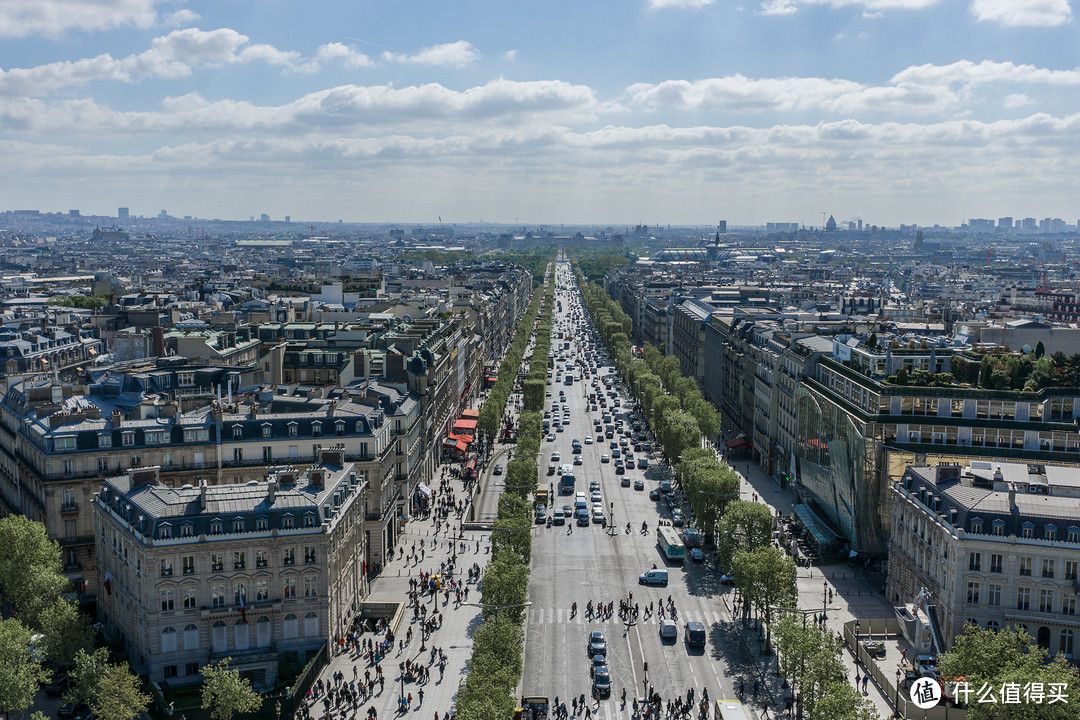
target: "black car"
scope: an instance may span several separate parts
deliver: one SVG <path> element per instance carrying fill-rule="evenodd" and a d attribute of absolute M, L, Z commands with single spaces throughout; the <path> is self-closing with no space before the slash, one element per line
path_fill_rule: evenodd
<path fill-rule="evenodd" d="M 50 681 L 43 686 L 44 691 L 51 696 L 58 696 L 63 694 L 68 688 L 68 677 L 66 673 L 60 672 L 54 672 Z"/>
<path fill-rule="evenodd" d="M 72 702 L 61 706 L 58 711 L 58 717 L 62 720 L 90 720 L 92 713 L 88 705 L 83 703 L 76 703 Z"/>

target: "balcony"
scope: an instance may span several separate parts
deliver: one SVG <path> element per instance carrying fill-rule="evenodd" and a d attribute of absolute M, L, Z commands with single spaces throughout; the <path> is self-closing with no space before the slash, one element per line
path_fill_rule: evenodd
<path fill-rule="evenodd" d="M 81 562 L 77 560 L 72 561 L 70 560 L 64 562 L 63 569 L 64 572 L 71 572 L 81 570 L 83 566 Z"/>
<path fill-rule="evenodd" d="M 79 504 L 76 502 L 66 502 L 61 505 L 60 510 L 61 514 L 75 514 L 79 512 Z"/>

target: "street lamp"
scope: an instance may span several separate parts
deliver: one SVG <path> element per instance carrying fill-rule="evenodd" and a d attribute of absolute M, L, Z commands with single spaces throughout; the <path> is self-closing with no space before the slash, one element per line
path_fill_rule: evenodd
<path fill-rule="evenodd" d="M 281 710 L 281 703 L 279 699 L 275 704 L 275 712 L 276 720 L 280 720 Z"/>
<path fill-rule="evenodd" d="M 894 712 L 893 717 L 898 718 L 902 717 L 900 713 L 899 698 L 899 692 L 902 673 L 898 666 L 896 673 L 896 681 L 894 701 Z"/>

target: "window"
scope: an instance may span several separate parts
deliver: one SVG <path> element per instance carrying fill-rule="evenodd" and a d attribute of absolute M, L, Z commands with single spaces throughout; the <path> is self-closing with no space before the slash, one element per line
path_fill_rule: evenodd
<path fill-rule="evenodd" d="M 173 573 L 172 558 L 168 559 L 161 559 L 160 564 L 160 573 L 161 577 L 171 577 Z"/>
<path fill-rule="evenodd" d="M 304 515 L 304 528 L 313 528 L 315 525 L 315 520 L 314 515 L 309 513 Z"/>
<path fill-rule="evenodd" d="M 319 633 L 318 615 L 313 612 L 308 612 L 304 618 L 304 634 L 308 637 L 316 637 Z"/>
<path fill-rule="evenodd" d="M 174 591 L 170 589 L 161 591 L 160 598 L 161 596 L 161 611 L 173 611 L 175 606 L 174 599 Z"/>
<path fill-rule="evenodd" d="M 234 569 L 238 570 L 246 567 L 246 551 L 234 551 Z"/>
<path fill-rule="evenodd" d="M 305 564 L 312 564 L 316 563 L 317 559 L 316 550 L 315 546 L 305 546 L 304 551 L 304 558 Z"/>
<path fill-rule="evenodd" d="M 267 550 L 255 550 L 256 566 L 258 568 L 265 568 L 267 565 Z"/>
<path fill-rule="evenodd" d="M 98 457 L 98 469 L 100 473 L 104 473 L 108 471 L 108 457 Z"/>
<path fill-rule="evenodd" d="M 58 437 L 54 439 L 54 449 L 57 451 L 76 450 L 76 437 L 72 436 L 68 436 L 66 437 Z"/>
<path fill-rule="evenodd" d="M 182 571 L 184 575 L 190 575 L 195 573 L 195 557 L 192 555 L 182 557 Z"/>
<path fill-rule="evenodd" d="M 76 493 L 74 488 L 65 488 L 63 491 L 63 496 L 62 503 L 64 508 L 74 508 L 76 505 Z"/>
<path fill-rule="evenodd" d="M 159 528 L 159 533 L 160 539 L 169 539 L 172 537 L 171 530 L 171 526 L 167 525 L 164 525 Z"/>
<path fill-rule="evenodd" d="M 184 649 L 189 651 L 192 650 L 197 650 L 199 646 L 199 632 L 198 627 L 194 624 L 188 623 L 184 629 Z"/>
<path fill-rule="evenodd" d="M 168 441 L 168 437 L 166 431 L 162 430 L 147 430 L 144 434 L 144 442 L 148 445 L 157 445 L 166 444 Z"/>
<path fill-rule="evenodd" d="M 1075 543 L 1080 542 L 1080 528 L 1074 526 L 1070 526 L 1067 531 L 1067 541 L 1071 543 Z"/>
<path fill-rule="evenodd" d="M 256 593 L 255 602 L 264 602 L 269 600 L 269 581 L 260 579 L 256 581 Z"/>
<path fill-rule="evenodd" d="M 322 426 L 321 422 L 316 421 L 311 424 L 312 437 L 320 437 L 322 434 Z"/>
<path fill-rule="evenodd" d="M 982 533 L 983 529 L 983 522 L 980 518 L 976 518 L 971 520 L 971 529 L 972 533 Z"/>
<path fill-rule="evenodd" d="M 992 554 L 990 564 L 990 572 L 995 573 L 1003 573 L 1003 555 L 999 554 Z"/>
<path fill-rule="evenodd" d="M 1044 539 L 1054 541 L 1052 540 L 1056 540 L 1056 533 L 1057 529 L 1055 525 L 1051 524 L 1044 527 Z"/>
<path fill-rule="evenodd" d="M 1076 614 L 1076 596 L 1067 596 L 1063 598 L 1062 611 L 1063 614 L 1073 616 Z"/>
<path fill-rule="evenodd" d="M 246 588 L 245 584 L 241 582 L 236 585 L 234 592 L 234 605 L 240 605 L 241 601 L 246 602 Z"/>
<path fill-rule="evenodd" d="M 1073 655 L 1074 649 L 1074 631 L 1070 629 L 1063 629 L 1060 635 L 1059 652 L 1064 655 L 1070 657 Z"/>
<path fill-rule="evenodd" d="M 973 552 L 969 554 L 969 570 L 974 571 L 981 571 L 981 553 Z"/>
<path fill-rule="evenodd" d="M 1055 562 L 1053 559 L 1043 559 L 1042 568 L 1042 577 L 1047 578 L 1054 578 Z"/>
<path fill-rule="evenodd" d="M 263 616 L 258 619 L 256 623 L 256 645 L 259 647 L 265 647 L 270 645 L 271 641 L 271 624 L 269 618 Z"/>
<path fill-rule="evenodd" d="M 1000 608 L 1001 604 L 1002 586 L 997 584 L 989 584 L 988 587 L 987 597 L 988 605 Z"/>
<path fill-rule="evenodd" d="M 243 437 L 243 427 L 239 425 L 234 425 L 232 429 L 233 439 L 236 440 L 241 440 Z"/>
<path fill-rule="evenodd" d="M 123 431 L 122 434 L 122 444 L 126 447 L 135 445 L 135 433 L 132 431 Z"/>
<path fill-rule="evenodd" d="M 1054 591 L 1050 589 L 1040 589 L 1040 604 L 1039 606 L 1040 612 L 1047 613 L 1053 612 L 1053 608 L 1052 608 L 1054 596 Z"/>
<path fill-rule="evenodd" d="M 1004 521 L 1000 520 L 994 520 L 992 534 L 996 536 L 1004 536 L 1005 525 Z"/>
<path fill-rule="evenodd" d="M 244 521 L 241 519 L 235 519 L 233 522 L 233 533 L 243 533 L 245 530 Z"/>
<path fill-rule="evenodd" d="M 194 372 L 177 372 L 177 385 L 180 387 L 189 387 L 195 385 L 195 376 Z"/>
<path fill-rule="evenodd" d="M 184 588 L 183 589 L 183 607 L 185 610 L 197 608 L 197 588 L 193 586 L 189 586 Z"/>
<path fill-rule="evenodd" d="M 223 558 L 224 558 L 223 554 L 213 553 L 211 556 L 211 571 L 222 571 L 224 562 Z"/>
<path fill-rule="evenodd" d="M 163 676 L 165 680 L 174 679 L 178 676 L 178 670 L 177 665 L 167 665 L 163 667 Z"/>
<path fill-rule="evenodd" d="M 190 676 L 195 676 L 200 674 L 200 664 L 196 662 L 197 663 L 185 663 L 185 675 Z"/>
<path fill-rule="evenodd" d="M 340 436 L 345 434 L 345 423 L 342 421 L 337 421 L 335 424 L 335 430 L 336 434 Z"/>
<path fill-rule="evenodd" d="M 223 528 L 221 520 L 216 520 L 211 522 L 210 527 L 211 531 L 211 535 L 218 535 L 222 534 Z"/>
<path fill-rule="evenodd" d="M 318 580 L 317 577 L 306 577 L 304 580 L 304 597 L 316 597 L 318 588 L 317 584 Z"/>
<path fill-rule="evenodd" d="M 268 530 L 268 519 L 264 517 L 256 518 L 256 531 L 260 532 L 264 532 Z"/>
<path fill-rule="evenodd" d="M 1022 524 L 1021 538 L 1030 539 L 1034 537 L 1034 525 L 1029 522 Z"/>
<path fill-rule="evenodd" d="M 298 425 L 294 422 L 290 422 L 288 425 L 288 433 L 289 437 L 296 437 L 297 433 Z"/>
<path fill-rule="evenodd" d="M 234 448 L 234 463 L 243 463 L 243 448 Z"/>
<path fill-rule="evenodd" d="M 263 446 L 262 451 L 263 462 L 272 462 L 273 458 L 273 451 L 272 446 Z"/>
<path fill-rule="evenodd" d="M 967 602 L 970 604 L 979 604 L 979 583 L 975 582 L 969 582 L 967 588 Z"/>
<path fill-rule="evenodd" d="M 211 604 L 213 608 L 221 608 L 225 606 L 225 590 L 224 585 L 219 584 L 213 586 L 211 592 L 212 598 L 212 602 Z"/>
<path fill-rule="evenodd" d="M 170 626 L 167 626 L 161 630 L 161 652 L 166 653 L 175 652 L 177 649 L 177 633 L 174 627 Z"/>
<path fill-rule="evenodd" d="M 1070 580 L 1076 580 L 1077 578 L 1078 561 L 1066 561 L 1065 566 L 1065 579 Z"/>
<path fill-rule="evenodd" d="M 996 632 L 1000 629 L 999 623 L 995 620 L 989 620 L 986 625 L 987 629 L 992 630 Z"/>
<path fill-rule="evenodd" d="M 270 438 L 272 435 L 272 427 L 269 423 L 261 425 L 262 437 L 265 438 Z"/>
<path fill-rule="evenodd" d="M 225 623 L 219 620 L 214 623 L 212 627 L 212 640 L 213 652 L 220 653 L 227 651 L 227 628 Z"/>
<path fill-rule="evenodd" d="M 209 432 L 208 428 L 184 428 L 184 443 L 199 442 L 206 442 L 209 438 Z"/>
<path fill-rule="evenodd" d="M 285 578 L 283 582 L 283 597 L 287 599 L 296 598 L 296 578 Z"/>
<path fill-rule="evenodd" d="M 282 564 L 287 566 L 295 564 L 295 548 L 288 548 L 283 550 L 283 555 Z"/>
<path fill-rule="evenodd" d="M 98 435 L 98 442 L 99 448 L 107 448 L 112 447 L 112 437 L 111 433 L 103 433 Z"/>
<path fill-rule="evenodd" d="M 1017 591 L 1017 602 L 1016 606 L 1017 610 L 1021 610 L 1025 611 L 1030 609 L 1030 601 L 1031 589 L 1026 587 L 1020 587 Z"/>
<path fill-rule="evenodd" d="M 181 526 L 181 537 L 188 538 L 194 536 L 194 530 L 193 525 L 189 523 L 186 523 Z"/>
<path fill-rule="evenodd" d="M 294 525 L 294 520 L 291 515 L 287 515 L 283 517 L 282 524 L 283 529 L 293 529 Z"/>
<path fill-rule="evenodd" d="M 283 639 L 292 639 L 298 637 L 298 619 L 295 614 L 289 613 L 284 616 L 283 621 Z"/>
<path fill-rule="evenodd" d="M 1019 574 L 1023 576 L 1032 576 L 1032 557 L 1028 556 L 1026 557 L 1021 557 L 1020 559 Z"/>

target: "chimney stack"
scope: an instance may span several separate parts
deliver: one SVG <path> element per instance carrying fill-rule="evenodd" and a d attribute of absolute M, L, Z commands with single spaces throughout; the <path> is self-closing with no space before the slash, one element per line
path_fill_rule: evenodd
<path fill-rule="evenodd" d="M 277 486 L 278 482 L 276 477 L 272 476 L 268 478 L 267 502 L 272 505 L 275 502 Z"/>
<path fill-rule="evenodd" d="M 117 410 L 113 410 L 111 416 L 112 425 L 117 428 L 122 427 L 123 418 L 122 414 Z"/>
<path fill-rule="evenodd" d="M 201 509 L 205 511 L 207 508 L 207 486 L 206 479 L 204 478 L 200 480 L 199 494 L 200 504 Z"/>
<path fill-rule="evenodd" d="M 1018 510 L 1018 507 L 1016 503 L 1016 488 L 1014 483 L 1010 483 L 1008 491 L 1009 506 L 1010 512 L 1014 512 Z"/>

